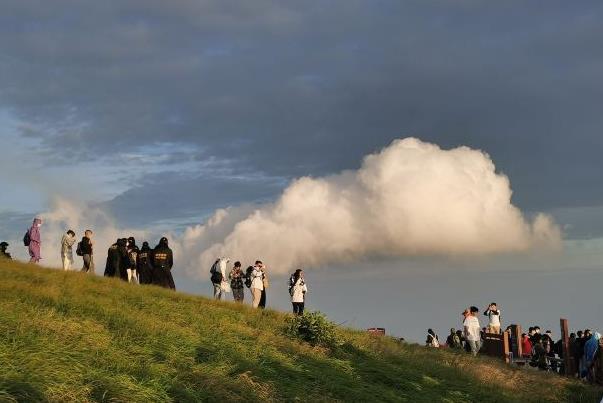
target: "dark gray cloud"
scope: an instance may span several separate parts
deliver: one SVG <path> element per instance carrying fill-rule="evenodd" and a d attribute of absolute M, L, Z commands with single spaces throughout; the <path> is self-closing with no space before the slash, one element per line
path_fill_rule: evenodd
<path fill-rule="evenodd" d="M 136 186 L 107 202 L 101 204 L 119 221 L 120 225 L 125 226 L 147 227 L 167 223 L 171 229 L 176 230 L 188 225 L 197 224 L 202 221 L 216 209 L 240 204 L 242 200 L 259 203 L 266 202 L 274 198 L 285 185 L 279 178 L 252 177 L 243 178 L 231 177 L 196 177 L 192 178 L 172 173 L 163 173 L 154 175 L 143 180 Z"/>
<path fill-rule="evenodd" d="M 601 180 L 603 139 L 598 132 L 603 125 L 603 46 L 602 5 L 596 1 L 462 2 L 430 1 L 309 1 L 305 2 L 191 1 L 53 2 L 52 8 L 39 1 L 4 1 L 0 24 L 0 106 L 25 123 L 21 135 L 40 140 L 45 157 L 56 163 L 70 159 L 88 160 L 125 152 L 142 145 L 178 143 L 191 148 L 199 161 L 233 159 L 239 172 L 289 177 L 305 174 L 317 175 L 358 166 L 360 157 L 400 136 L 414 135 L 447 147 L 463 144 L 488 150 L 500 169 L 510 175 L 516 193 L 515 200 L 521 207 L 532 209 L 603 204 L 603 188 L 594 184 Z M 124 196 L 135 200 L 136 189 Z"/>

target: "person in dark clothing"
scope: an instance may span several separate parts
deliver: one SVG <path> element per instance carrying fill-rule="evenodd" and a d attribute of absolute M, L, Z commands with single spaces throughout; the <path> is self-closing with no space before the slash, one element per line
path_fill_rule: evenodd
<path fill-rule="evenodd" d="M 93 255 L 93 245 L 94 243 L 92 239 L 93 232 L 90 230 L 86 230 L 84 236 L 81 241 L 79 247 L 82 254 L 83 260 L 83 266 L 81 271 L 87 273 L 94 274 L 95 270 Z"/>
<path fill-rule="evenodd" d="M 0 243 L 0 258 L 11 259 L 12 259 L 11 255 L 6 250 L 9 245 L 7 242 L 4 241 Z"/>
<path fill-rule="evenodd" d="M 137 260 L 137 272 L 140 284 L 153 284 L 153 275 L 152 277 L 153 269 L 151 263 L 151 250 L 149 246 L 148 242 L 143 242 L 141 249 L 138 253 Z"/>
<path fill-rule="evenodd" d="M 104 274 L 105 277 L 121 277 L 120 273 L 121 269 L 121 257 L 119 249 L 119 244 L 120 240 L 118 239 L 114 244 L 110 246 L 107 253 L 107 257 L 105 269 Z"/>
<path fill-rule="evenodd" d="M 135 242 L 135 238 L 131 237 L 128 240 L 127 247 L 129 262 L 127 271 L 128 277 L 128 282 L 138 284 L 139 282 L 138 274 L 137 269 L 137 261 L 139 249 Z"/>
<path fill-rule="evenodd" d="M 460 349 L 462 349 L 462 342 L 460 337 L 459 336 L 457 331 L 453 328 L 450 328 L 450 333 L 447 338 L 446 343 L 449 348 Z"/>
<path fill-rule="evenodd" d="M 583 354 L 583 343 L 582 341 L 583 337 L 583 333 L 580 329 L 577 333 L 573 343 L 573 346 L 571 351 L 574 358 L 574 366 L 575 374 L 579 374 L 580 365 L 580 361 Z M 581 348 L 581 343 L 582 345 L 582 351 Z"/>
<path fill-rule="evenodd" d="M 121 238 L 118 242 L 118 248 L 120 259 L 120 278 L 124 281 L 128 282 L 128 272 L 127 270 L 130 266 L 130 260 L 128 252 L 128 242 L 126 238 Z"/>
<path fill-rule="evenodd" d="M 168 245 L 168 238 L 162 237 L 158 245 L 154 249 L 151 255 L 151 260 L 153 267 L 153 279 L 155 284 L 165 288 L 175 289 L 174 281 L 171 273 L 171 269 L 173 265 L 173 254 Z"/>

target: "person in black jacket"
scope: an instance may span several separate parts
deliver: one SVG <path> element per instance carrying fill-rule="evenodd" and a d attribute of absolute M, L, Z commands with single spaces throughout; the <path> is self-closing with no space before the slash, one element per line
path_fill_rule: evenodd
<path fill-rule="evenodd" d="M 174 281 L 171 273 L 171 269 L 173 265 L 173 254 L 168 245 L 168 240 L 166 237 L 162 237 L 158 245 L 154 249 L 151 255 L 151 260 L 153 267 L 153 276 L 154 284 L 161 286 L 165 288 L 175 289 Z"/>
<path fill-rule="evenodd" d="M 120 240 L 118 239 L 114 244 L 110 246 L 107 253 L 107 257 L 104 275 L 106 277 L 120 277 L 120 270 L 121 258 L 119 248 L 119 244 Z"/>
<path fill-rule="evenodd" d="M 82 239 L 79 246 L 83 259 L 83 266 L 81 271 L 87 273 L 94 274 L 95 268 L 93 257 L 93 245 L 94 243 L 92 239 L 93 232 L 90 230 L 86 230 Z"/>
<path fill-rule="evenodd" d="M 153 268 L 151 264 L 151 254 L 152 252 L 149 246 L 148 242 L 143 242 L 142 246 L 138 254 L 137 263 L 137 271 L 139 279 L 139 284 L 153 284 Z"/>
<path fill-rule="evenodd" d="M 121 238 L 118 242 L 118 248 L 120 259 L 120 273 L 119 277 L 124 281 L 128 282 L 128 273 L 127 269 L 129 268 L 130 264 L 130 260 L 128 252 L 128 242 L 126 238 Z"/>

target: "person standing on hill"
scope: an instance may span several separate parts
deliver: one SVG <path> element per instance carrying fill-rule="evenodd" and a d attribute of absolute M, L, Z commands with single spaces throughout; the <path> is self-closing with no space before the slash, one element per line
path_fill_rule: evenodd
<path fill-rule="evenodd" d="M 500 311 L 497 306 L 496 302 L 492 302 L 487 308 L 484 312 L 484 315 L 488 317 L 489 319 L 487 330 L 489 333 L 500 334 L 501 325 L 500 318 Z"/>
<path fill-rule="evenodd" d="M 260 308 L 265 309 L 266 305 L 267 297 L 267 290 L 269 287 L 269 281 L 266 266 L 262 263 L 264 262 L 260 262 L 260 266 L 262 273 L 262 278 L 263 288 L 261 294 L 259 305 Z"/>
<path fill-rule="evenodd" d="M 30 263 L 38 263 L 41 259 L 41 239 L 40 228 L 42 224 L 42 220 L 39 218 L 34 218 L 32 225 L 27 232 L 24 238 L 24 243 L 28 248 L 29 253 L 30 257 Z"/>
<path fill-rule="evenodd" d="M 7 252 L 7 247 L 10 245 L 6 242 L 4 241 L 0 243 L 0 258 L 2 258 L 12 260 L 11 254 Z"/>
<path fill-rule="evenodd" d="M 127 270 L 130 266 L 130 258 L 128 252 L 128 242 L 127 238 L 121 238 L 118 242 L 118 249 L 120 257 L 120 278 L 124 281 L 128 282 L 128 270 Z"/>
<path fill-rule="evenodd" d="M 139 250 L 135 242 L 135 238 L 131 237 L 128 240 L 127 250 L 128 254 L 128 270 L 127 268 L 128 282 L 131 283 L 138 284 L 139 280 L 137 270 L 137 261 Z"/>
<path fill-rule="evenodd" d="M 171 272 L 173 265 L 173 253 L 168 244 L 168 240 L 166 237 L 162 237 L 159 242 L 159 243 L 154 249 L 151 255 L 151 261 L 153 268 L 153 276 L 154 284 L 167 288 L 175 290 L 176 288 Z"/>
<path fill-rule="evenodd" d="M 73 230 L 68 230 L 63 236 L 61 242 L 61 257 L 64 271 L 68 271 L 72 270 L 72 267 L 74 263 L 72 247 L 76 241 L 75 234 Z"/>
<path fill-rule="evenodd" d="M 230 286 L 227 280 L 226 275 L 226 268 L 227 264 L 230 260 L 228 258 L 220 257 L 215 261 L 210 270 L 211 277 L 210 277 L 213 287 L 213 291 L 214 299 L 221 300 L 225 293 L 230 291 Z"/>
<path fill-rule="evenodd" d="M 297 315 L 303 315 L 305 306 L 305 297 L 308 290 L 305 280 L 303 270 L 297 269 L 293 276 L 293 284 L 290 288 L 290 292 L 293 309 L 293 313 Z"/>
<path fill-rule="evenodd" d="M 244 275 L 241 269 L 241 262 L 237 261 L 234 265 L 233 269 L 229 272 L 230 285 L 233 293 L 234 301 L 239 303 L 243 303 L 244 297 Z"/>
<path fill-rule="evenodd" d="M 252 302 L 252 306 L 257 309 L 260 305 L 261 298 L 262 296 L 262 292 L 264 288 L 263 282 L 263 278 L 264 274 L 261 267 L 261 261 L 256 261 L 256 263 L 253 267 L 253 271 L 251 273 L 251 290 L 253 299 Z"/>
<path fill-rule="evenodd" d="M 105 269 L 104 274 L 105 277 L 120 277 L 120 260 L 119 247 L 118 242 L 119 244 L 119 238 L 115 243 L 110 246 L 107 252 L 107 257 Z"/>
<path fill-rule="evenodd" d="M 144 241 L 137 257 L 137 272 L 139 279 L 139 284 L 153 284 L 153 279 L 152 274 L 153 270 L 150 259 L 151 250 L 149 246 L 148 242 Z"/>
<path fill-rule="evenodd" d="M 86 230 L 83 237 L 78 246 L 83 258 L 83 266 L 81 272 L 93 274 L 95 273 L 95 268 L 93 256 L 93 248 L 94 242 L 92 238 L 93 234 L 92 230 Z"/>
<path fill-rule="evenodd" d="M 473 356 L 476 356 L 481 348 L 481 328 L 477 316 L 479 309 L 474 306 L 470 306 L 469 313 L 466 317 L 463 324 L 465 337 L 468 344 L 471 352 Z"/>
<path fill-rule="evenodd" d="M 533 346 L 529 336 L 527 334 L 523 333 L 521 336 L 522 356 L 525 358 L 530 358 L 532 355 Z"/>

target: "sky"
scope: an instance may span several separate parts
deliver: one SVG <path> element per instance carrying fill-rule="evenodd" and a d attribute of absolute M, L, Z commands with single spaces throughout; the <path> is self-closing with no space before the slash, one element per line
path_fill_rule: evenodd
<path fill-rule="evenodd" d="M 603 134 L 603 25 L 603 5 L 596 1 L 386 1 L 187 1 L 53 2 L 52 8 L 39 1 L 5 0 L 0 18 L 0 125 L 2 189 L 0 193 L 0 238 L 10 240 L 14 256 L 27 257 L 19 240 L 35 215 L 54 217 L 55 223 L 47 228 L 46 264 L 56 265 L 58 249 L 53 243 L 67 225 L 98 230 L 103 246 L 115 232 L 140 234 L 153 242 L 164 233 L 174 240 L 177 286 L 188 293 L 210 294 L 204 262 L 213 251 L 230 252 L 246 234 L 234 229 L 258 224 L 249 215 L 258 210 L 266 227 L 316 234 L 318 246 L 310 250 L 284 242 L 278 232 L 261 231 L 262 247 L 278 244 L 286 257 L 293 246 L 309 282 L 308 308 L 323 311 L 337 322 L 357 327 L 383 326 L 393 335 L 421 341 L 428 326 L 445 335 L 450 327 L 459 326 L 460 311 L 469 304 L 482 308 L 495 299 L 503 311 L 503 323 L 539 324 L 558 333 L 558 319 L 563 314 L 577 327 L 603 328 L 601 296 L 603 245 Z M 408 200 L 450 213 L 461 196 L 444 199 L 426 187 L 418 200 L 401 160 L 411 159 L 410 151 L 395 152 L 398 176 L 384 188 L 372 189 L 371 163 L 395 149 L 396 139 L 418 138 L 422 147 L 437 150 L 412 166 L 421 183 L 447 183 L 458 193 L 461 181 L 445 182 L 433 163 L 461 153 L 483 165 L 487 178 L 475 181 L 485 193 L 504 196 L 497 205 L 516 218 L 523 246 L 479 253 L 457 252 L 401 242 L 409 215 L 381 204 L 365 204 L 367 200 L 391 201 L 396 208 Z M 301 194 L 294 201 L 334 223 L 348 224 L 332 211 L 343 212 L 352 227 L 388 228 L 389 239 L 373 228 L 370 237 L 349 239 L 336 232 L 292 218 L 290 194 Z M 449 230 L 485 229 L 492 246 L 506 243 L 508 216 L 475 214 Z M 284 261 L 266 261 L 276 274 L 269 298 L 276 309 L 288 310 Z M 558 248 L 534 247 L 538 214 L 548 217 L 560 236 Z M 340 195 L 336 209 L 330 204 L 309 204 L 310 197 L 324 185 L 330 194 Z M 413 228 L 427 229 L 440 222 L 430 209 Z M 450 164 L 444 170 L 470 170 L 475 167 Z M 259 249 L 256 256 L 282 256 Z M 340 245 L 340 250 L 325 250 L 324 245 Z M 210 232 L 211 243 L 198 239 Z M 487 199 L 476 196 L 478 208 Z M 432 179 L 421 176 L 428 168 Z"/>

